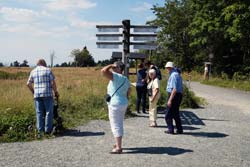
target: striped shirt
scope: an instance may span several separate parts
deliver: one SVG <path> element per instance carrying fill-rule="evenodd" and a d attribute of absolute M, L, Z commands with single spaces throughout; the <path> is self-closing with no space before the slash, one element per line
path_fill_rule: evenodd
<path fill-rule="evenodd" d="M 32 83 L 34 84 L 34 98 L 43 97 L 51 97 L 53 96 L 52 87 L 52 81 L 56 79 L 55 78 L 52 72 L 49 68 L 42 66 L 37 66 L 36 68 L 31 71 L 29 78 L 27 82 L 27 84 Z"/>

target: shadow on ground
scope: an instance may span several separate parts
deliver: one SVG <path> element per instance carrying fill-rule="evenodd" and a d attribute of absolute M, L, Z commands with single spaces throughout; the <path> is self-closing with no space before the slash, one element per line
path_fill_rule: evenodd
<path fill-rule="evenodd" d="M 190 111 L 182 110 L 181 109 L 180 114 L 181 120 L 183 125 L 201 125 L 205 126 L 205 123 L 194 113 Z M 158 107 L 157 109 L 157 113 L 160 115 L 165 114 L 166 108 L 164 107 Z M 161 115 L 160 118 L 162 117 Z M 165 118 L 164 116 L 163 118 Z"/>
<path fill-rule="evenodd" d="M 205 123 L 201 120 L 203 119 L 200 119 L 197 115 L 190 111 L 180 111 L 180 115 L 181 119 L 183 125 L 200 125 L 205 126 Z"/>
<path fill-rule="evenodd" d="M 193 150 L 179 148 L 173 147 L 136 147 L 134 148 L 123 148 L 125 154 L 164 154 L 173 155 L 173 156 L 189 152 L 193 152 Z"/>
<path fill-rule="evenodd" d="M 229 136 L 229 135 L 223 133 L 215 132 L 185 132 L 184 135 L 191 135 L 197 137 L 212 138 L 221 138 Z"/>
<path fill-rule="evenodd" d="M 183 130 L 196 130 L 200 129 L 200 128 L 189 126 L 182 126 L 183 128 Z M 167 126 L 165 125 L 159 125 L 155 128 L 167 128 Z M 175 128 L 176 128 L 176 127 L 175 126 Z"/>
<path fill-rule="evenodd" d="M 190 111 L 181 110 L 180 113 L 181 120 L 183 127 L 184 131 L 184 135 L 191 135 L 195 137 L 199 137 L 214 138 L 221 138 L 229 136 L 229 135 L 223 133 L 215 132 L 185 132 L 185 130 L 196 130 L 201 128 L 193 127 L 192 125 L 206 126 L 203 120 L 206 121 L 230 121 L 228 120 L 215 119 L 205 118 L 200 118 L 194 113 Z M 165 114 L 165 112 L 166 108 L 162 107 L 161 107 L 157 109 L 159 114 Z M 167 126 L 165 125 L 163 126 L 157 126 L 160 128 L 167 128 Z"/>
<path fill-rule="evenodd" d="M 68 130 L 64 132 L 62 136 L 70 136 L 77 137 L 92 136 L 100 136 L 106 134 L 103 132 L 92 132 L 86 131 L 82 132 L 78 130 L 70 129 L 72 130 Z"/>

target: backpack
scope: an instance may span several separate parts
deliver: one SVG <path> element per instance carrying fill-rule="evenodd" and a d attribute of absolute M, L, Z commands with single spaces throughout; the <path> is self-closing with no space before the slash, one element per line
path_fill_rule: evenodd
<path fill-rule="evenodd" d="M 154 65 L 152 68 L 153 69 L 156 71 L 156 75 L 159 80 L 162 80 L 162 77 L 160 69 L 158 67 Z"/>

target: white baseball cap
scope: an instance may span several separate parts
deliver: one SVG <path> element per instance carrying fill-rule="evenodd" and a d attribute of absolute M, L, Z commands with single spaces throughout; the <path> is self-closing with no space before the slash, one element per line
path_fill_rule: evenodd
<path fill-rule="evenodd" d="M 165 66 L 167 69 L 168 67 L 173 68 L 174 67 L 174 63 L 172 62 L 167 62 Z"/>

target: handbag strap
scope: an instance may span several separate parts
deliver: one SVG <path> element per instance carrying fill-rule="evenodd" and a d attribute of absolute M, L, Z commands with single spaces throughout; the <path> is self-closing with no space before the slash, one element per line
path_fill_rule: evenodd
<path fill-rule="evenodd" d="M 112 95 L 111 97 L 113 97 L 116 92 L 123 86 L 126 80 L 126 77 L 123 82 Z"/>

